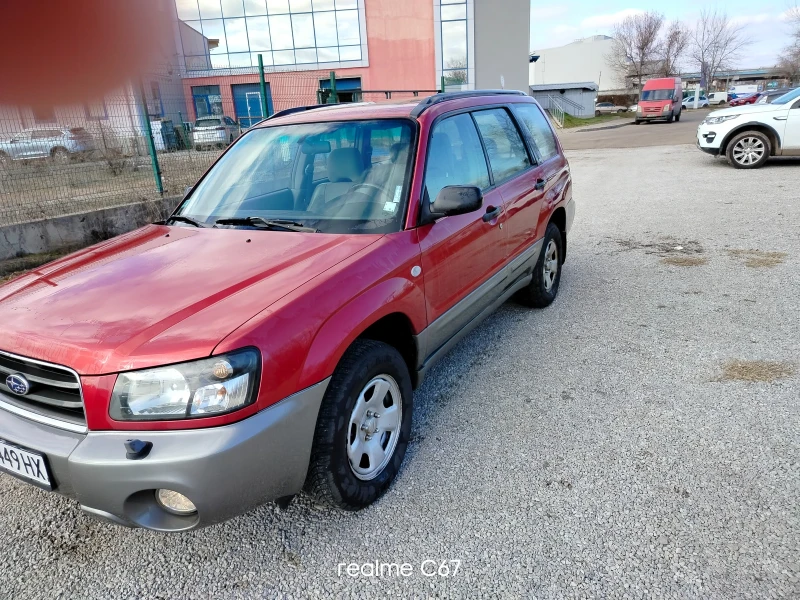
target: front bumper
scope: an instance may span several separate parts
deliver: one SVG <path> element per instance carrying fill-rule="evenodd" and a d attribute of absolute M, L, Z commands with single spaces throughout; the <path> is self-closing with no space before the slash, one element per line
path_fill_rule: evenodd
<path fill-rule="evenodd" d="M 709 154 L 716 155 L 720 154 L 720 147 L 724 136 L 717 126 L 709 126 L 702 124 L 697 128 L 696 143 L 698 149 Z"/>
<path fill-rule="evenodd" d="M 0 410 L 0 438 L 17 445 L 47 455 L 55 491 L 77 500 L 84 511 L 96 517 L 122 525 L 165 531 L 181 531 L 210 525 L 233 517 L 266 502 L 298 493 L 305 480 L 319 407 L 330 380 L 326 380 L 297 393 L 242 421 L 222 427 L 176 431 L 97 431 L 81 434 L 64 431 Z M 166 511 L 155 501 L 155 489 L 171 489 L 188 497 L 198 507 L 195 515 L 181 516 Z M 125 441 L 132 438 L 153 442 L 152 451 L 144 458 L 136 461 L 126 458 Z"/>

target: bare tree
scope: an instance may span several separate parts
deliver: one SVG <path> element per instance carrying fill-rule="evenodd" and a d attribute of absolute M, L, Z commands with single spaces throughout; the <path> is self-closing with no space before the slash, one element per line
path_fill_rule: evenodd
<path fill-rule="evenodd" d="M 793 83 L 800 81 L 800 8 L 796 4 L 786 12 L 787 21 L 791 29 L 790 36 L 792 40 L 791 44 L 784 48 L 778 60 L 777 68 Z"/>
<path fill-rule="evenodd" d="M 657 50 L 657 73 L 662 76 L 667 77 L 678 75 L 680 72 L 680 64 L 685 55 L 689 45 L 690 37 L 690 32 L 682 22 L 675 20 L 668 24 Z"/>
<path fill-rule="evenodd" d="M 613 34 L 614 39 L 609 59 L 610 64 L 621 80 L 626 83 L 629 77 L 638 82 L 639 89 L 641 89 L 643 78 L 651 73 L 654 62 L 658 57 L 659 35 L 665 18 L 659 13 L 652 11 L 629 16 L 615 26 Z"/>
<path fill-rule="evenodd" d="M 456 59 L 452 59 L 447 62 L 446 69 L 444 73 L 446 85 L 455 85 L 466 84 L 468 80 L 467 67 L 467 62 L 465 58 L 458 58 Z"/>
<path fill-rule="evenodd" d="M 752 41 L 743 33 L 743 26 L 734 24 L 723 11 L 702 9 L 697 24 L 691 35 L 690 54 L 691 61 L 696 64 L 707 87 L 711 85 L 716 74 L 722 69 L 731 68 L 732 64 L 740 55 L 742 51 Z"/>

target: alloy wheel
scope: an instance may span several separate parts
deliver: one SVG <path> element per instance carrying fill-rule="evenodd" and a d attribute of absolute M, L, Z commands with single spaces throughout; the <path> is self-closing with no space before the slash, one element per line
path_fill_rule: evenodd
<path fill-rule="evenodd" d="M 736 162 L 742 165 L 749 166 L 754 164 L 761 160 L 766 150 L 765 146 L 762 140 L 758 138 L 749 136 L 741 139 L 736 143 L 733 149 L 733 157 Z"/>
<path fill-rule="evenodd" d="M 371 480 L 378 476 L 391 460 L 398 441 L 402 422 L 402 400 L 399 386 L 393 377 L 387 374 L 381 374 L 369 381 L 360 392 L 350 416 L 349 425 L 347 429 L 347 453 L 351 469 L 360 480 Z"/>
<path fill-rule="evenodd" d="M 547 246 L 543 263 L 543 280 L 545 289 L 549 291 L 554 285 L 558 272 L 558 250 L 555 241 L 551 239 Z"/>

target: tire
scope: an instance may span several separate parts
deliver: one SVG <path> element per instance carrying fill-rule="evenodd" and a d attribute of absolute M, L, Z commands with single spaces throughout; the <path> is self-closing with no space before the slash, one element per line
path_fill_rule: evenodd
<path fill-rule="evenodd" d="M 676 114 L 674 118 L 676 122 L 678 122 L 680 121 L 681 113 L 682 111 Z"/>
<path fill-rule="evenodd" d="M 634 122 L 635 125 L 640 125 L 642 121 L 638 119 L 635 119 Z"/>
<path fill-rule="evenodd" d="M 195 151 L 201 151 L 201 146 L 199 145 L 195 145 L 194 147 Z"/>
<path fill-rule="evenodd" d="M 51 158 L 54 163 L 61 165 L 67 165 L 70 161 L 70 154 L 66 149 L 62 148 L 56 148 L 51 151 Z"/>
<path fill-rule="evenodd" d="M 616 111 L 618 112 L 616 113 L 620 114 L 624 114 L 626 111 L 624 109 L 620 109 Z"/>
<path fill-rule="evenodd" d="M 319 501 L 333 507 L 351 511 L 359 510 L 373 503 L 385 493 L 397 475 L 405 455 L 411 431 L 413 404 L 411 379 L 405 361 L 395 348 L 382 342 L 359 339 L 347 350 L 336 369 L 324 396 L 318 417 L 305 486 L 306 491 Z M 396 426 L 389 432 L 382 430 L 381 419 L 385 419 L 390 413 L 396 417 Z M 374 392 L 385 386 L 383 401 Z M 368 452 L 375 451 L 377 465 L 373 463 Z"/>
<path fill-rule="evenodd" d="M 764 134 L 758 131 L 750 130 L 739 133 L 728 142 L 726 150 L 726 156 L 728 161 L 734 168 L 743 169 L 753 169 L 761 167 L 769 158 L 771 154 L 771 146 L 769 138 Z"/>
<path fill-rule="evenodd" d="M 233 134 L 230 135 L 229 144 L 227 145 L 231 145 L 234 141 L 234 137 Z"/>
<path fill-rule="evenodd" d="M 668 123 L 672 123 L 674 119 L 675 118 L 673 114 L 670 114 L 667 118 L 666 122 Z"/>
<path fill-rule="evenodd" d="M 543 308 L 551 304 L 557 296 L 559 287 L 563 260 L 563 242 L 561 232 L 555 224 L 549 223 L 547 227 L 543 242 L 542 250 L 533 272 L 533 277 L 531 283 L 519 292 L 518 297 L 523 304 L 535 308 Z"/>
<path fill-rule="evenodd" d="M 0 152 L 0 166 L 5 167 L 7 167 L 11 165 L 11 160 L 9 156 L 5 153 L 4 152 Z"/>
<path fill-rule="evenodd" d="M 595 111 L 595 116 L 600 116 L 601 114 L 602 113 L 598 110 Z"/>

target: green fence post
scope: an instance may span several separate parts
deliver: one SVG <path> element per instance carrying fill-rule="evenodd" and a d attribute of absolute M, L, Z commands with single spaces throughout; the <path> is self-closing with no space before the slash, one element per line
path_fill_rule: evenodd
<path fill-rule="evenodd" d="M 160 168 L 156 152 L 146 99 L 143 82 L 139 81 L 141 110 L 143 115 L 145 134 L 149 152 L 156 186 L 158 193 L 163 195 L 163 185 Z"/>
<path fill-rule="evenodd" d="M 338 96 L 336 90 L 336 76 L 335 71 L 331 71 L 330 74 L 331 91 L 330 92 L 327 103 L 334 104 L 338 103 Z"/>
<path fill-rule="evenodd" d="M 259 74 L 260 92 L 261 100 L 263 117 L 265 118 L 269 116 L 269 111 L 267 101 L 266 89 L 266 85 L 264 76 L 263 57 L 261 53 L 258 53 L 258 60 Z"/>
<path fill-rule="evenodd" d="M 441 77 L 441 93 L 444 93 L 445 91 L 445 77 L 443 74 Z"/>

